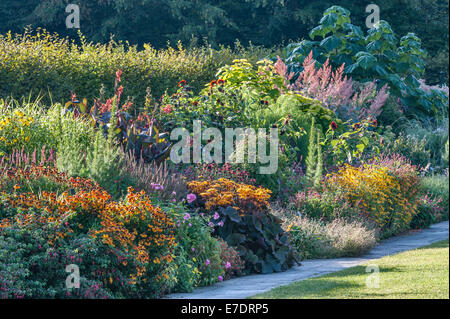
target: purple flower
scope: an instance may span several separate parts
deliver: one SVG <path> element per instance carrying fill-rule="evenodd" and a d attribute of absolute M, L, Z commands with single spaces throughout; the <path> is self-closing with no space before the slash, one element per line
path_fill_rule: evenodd
<path fill-rule="evenodd" d="M 191 217 L 189 213 L 186 213 L 184 217 L 184 220 L 187 220 L 191 218 Z"/>
<path fill-rule="evenodd" d="M 176 195 L 177 193 L 174 191 L 173 190 L 172 195 Z"/>
<path fill-rule="evenodd" d="M 220 218 L 220 216 L 216 211 L 213 217 L 215 221 L 216 220 Z"/>
<path fill-rule="evenodd" d="M 210 261 L 211 260 L 207 259 L 205 265 L 206 263 L 206 266 L 210 265 Z"/>
<path fill-rule="evenodd" d="M 154 183 L 151 183 L 151 187 L 155 190 L 163 190 L 164 188 L 162 185 Z"/>
<path fill-rule="evenodd" d="M 223 280 L 223 277 L 222 276 L 218 276 L 219 283 L 220 282 L 224 281 Z"/>
<path fill-rule="evenodd" d="M 192 252 L 195 252 L 195 248 L 193 246 L 192 248 Z"/>
<path fill-rule="evenodd" d="M 224 222 L 222 221 L 221 220 L 218 224 L 219 227 L 223 227 L 224 226 Z"/>
<path fill-rule="evenodd" d="M 231 266 L 230 262 L 227 262 L 225 266 L 226 270 L 227 269 L 231 268 Z"/>
<path fill-rule="evenodd" d="M 214 224 L 211 222 L 208 223 L 208 224 L 210 227 L 214 227 Z"/>
<path fill-rule="evenodd" d="M 196 200 L 196 195 L 194 194 L 189 194 L 188 193 L 187 198 L 188 203 L 191 203 Z"/>

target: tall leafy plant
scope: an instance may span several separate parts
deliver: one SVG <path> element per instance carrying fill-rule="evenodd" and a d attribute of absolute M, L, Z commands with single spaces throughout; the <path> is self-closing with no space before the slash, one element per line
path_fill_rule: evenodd
<path fill-rule="evenodd" d="M 315 187 L 319 186 L 322 178 L 323 166 L 323 161 L 321 145 L 321 131 L 316 128 L 315 123 L 315 119 L 313 116 L 311 123 L 310 135 L 309 137 L 308 154 L 306 160 L 306 164 L 307 168 L 306 173 L 306 177 L 310 185 L 312 185 Z"/>
<path fill-rule="evenodd" d="M 448 97 L 436 90 L 426 92 L 420 88 L 419 79 L 424 75 L 426 52 L 422 48 L 421 40 L 414 33 L 410 33 L 398 39 L 388 22 L 381 20 L 365 34 L 361 28 L 352 24 L 349 11 L 339 6 L 333 6 L 325 11 L 319 25 L 311 30 L 310 35 L 311 40 L 305 40 L 299 43 L 290 44 L 284 51 L 284 58 L 288 66 L 288 72 L 293 73 L 292 81 L 296 80 L 303 68 L 302 63 L 311 51 L 315 60 L 323 64 L 329 59 L 330 63 L 337 68 L 345 63 L 344 73 L 349 75 L 355 80 L 365 82 L 377 79 L 381 85 L 388 85 L 406 115 L 410 117 L 431 117 L 448 102 Z M 318 37 L 323 39 L 320 41 L 315 41 Z"/>

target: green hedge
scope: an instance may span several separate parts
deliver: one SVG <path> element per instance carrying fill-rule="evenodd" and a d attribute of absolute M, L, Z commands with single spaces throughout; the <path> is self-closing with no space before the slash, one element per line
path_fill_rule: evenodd
<path fill-rule="evenodd" d="M 34 98 L 41 96 L 46 104 L 51 99 L 58 102 L 69 101 L 71 91 L 75 92 L 79 98 L 87 97 L 89 101 L 98 96 L 103 83 L 106 97 L 112 95 L 116 70 L 123 69 L 122 81 L 125 96 L 134 97 L 137 107 L 142 106 L 145 100 L 146 90 L 149 86 L 154 97 L 159 98 L 167 89 L 174 90 L 180 80 L 184 79 L 197 91 L 214 77 L 218 67 L 237 58 L 245 57 L 250 60 L 257 60 L 268 54 L 270 50 L 259 47 L 242 48 L 239 44 L 236 49 L 224 48 L 215 50 L 205 47 L 185 49 L 180 45 L 176 48 L 157 50 L 146 44 L 142 49 L 123 43 L 111 42 L 105 45 L 89 43 L 81 36 L 79 46 L 72 41 L 38 29 L 35 33 L 28 31 L 20 35 L 0 35 L 0 98 L 30 96 Z"/>

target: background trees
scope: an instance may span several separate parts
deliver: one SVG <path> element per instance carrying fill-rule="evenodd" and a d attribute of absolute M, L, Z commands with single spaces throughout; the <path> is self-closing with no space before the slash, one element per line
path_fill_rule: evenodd
<path fill-rule="evenodd" d="M 312 25 L 317 24 L 325 9 L 335 4 L 345 7 L 352 13 L 352 20 L 354 24 L 365 28 L 366 13 L 364 8 L 372 1 L 361 1 L 343 0 L 339 1 L 321 0 L 227 0 L 100 0 L 3 0 L 0 4 L 0 34 L 8 31 L 21 32 L 25 26 L 42 27 L 65 36 L 77 37 L 76 31 L 65 29 L 65 8 L 68 3 L 78 3 L 81 9 L 81 30 L 88 40 L 103 42 L 108 41 L 113 33 L 116 40 L 125 40 L 133 44 L 151 43 L 156 48 L 165 47 L 168 41 L 201 44 L 207 42 L 216 48 L 219 44 L 232 45 L 237 38 L 242 43 L 251 42 L 258 45 L 271 46 L 306 38 Z M 445 71 L 448 83 L 448 0 L 377 0 L 381 10 L 381 19 L 388 21 L 398 34 L 416 33 L 422 40 L 425 48 L 428 52 L 426 78 L 431 84 L 439 83 L 441 76 L 440 72 Z"/>

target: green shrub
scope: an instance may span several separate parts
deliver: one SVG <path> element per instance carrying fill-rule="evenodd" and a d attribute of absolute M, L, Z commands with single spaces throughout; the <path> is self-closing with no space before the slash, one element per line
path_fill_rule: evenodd
<path fill-rule="evenodd" d="M 323 165 L 322 151 L 321 144 L 321 136 L 320 131 L 316 129 L 315 124 L 314 118 L 313 117 L 311 125 L 309 141 L 308 150 L 308 155 L 306 159 L 306 178 L 310 186 L 319 187 L 322 179 Z"/>
<path fill-rule="evenodd" d="M 177 229 L 175 235 L 178 245 L 176 250 L 177 276 L 177 284 L 174 289 L 178 292 L 188 292 L 199 286 L 205 286 L 210 285 L 219 281 L 219 275 L 223 280 L 224 270 L 222 267 L 221 248 L 216 238 L 212 237 L 212 229 L 207 223 L 205 219 L 199 216 L 189 214 L 183 207 L 178 204 L 169 205 L 167 204 L 162 204 L 163 210 L 170 212 L 176 222 Z"/>
<path fill-rule="evenodd" d="M 444 209 L 441 205 L 442 199 L 439 197 L 435 197 L 427 195 L 423 195 L 419 200 L 418 207 L 418 212 L 413 217 L 409 226 L 413 229 L 421 229 L 429 227 L 433 223 L 440 221 L 444 219 L 448 219 L 448 211 L 446 215 Z"/>
<path fill-rule="evenodd" d="M 99 183 L 101 187 L 107 190 L 116 199 L 120 198 L 125 193 L 128 186 L 132 185 L 131 177 L 124 172 L 123 164 L 124 160 L 124 155 L 121 149 L 114 145 L 109 144 L 101 132 L 97 130 L 90 145 L 83 145 L 75 139 L 68 137 L 63 140 L 58 148 L 57 155 L 57 168 L 71 176 L 77 176 L 92 179 Z"/>
<path fill-rule="evenodd" d="M 9 100 L 0 100 L 0 155 L 7 155 L 11 154 L 13 150 L 22 150 L 26 153 L 30 154 L 36 150 L 41 150 L 44 146 L 48 149 L 56 150 L 66 148 L 73 151 L 78 151 L 79 154 L 84 153 L 90 146 L 95 135 L 95 129 L 87 121 L 74 117 L 72 112 L 65 112 L 60 104 L 53 104 L 47 111 L 39 101 L 32 102 Z"/>
<path fill-rule="evenodd" d="M 434 197 L 442 198 L 442 203 L 441 201 L 440 206 L 447 212 L 448 217 L 449 205 L 449 177 L 444 175 L 434 175 L 428 176 L 422 178 L 420 187 L 424 194 L 429 194 Z"/>
<path fill-rule="evenodd" d="M 325 11 L 319 25 L 311 30 L 310 35 L 311 40 L 304 40 L 299 43 L 292 43 L 286 47 L 283 58 L 288 62 L 288 71 L 297 75 L 292 78 L 293 82 L 301 71 L 304 60 L 311 51 L 314 59 L 323 65 L 327 60 L 336 68 L 345 63 L 345 73 L 357 81 L 362 82 L 380 80 L 380 85 L 388 84 L 392 95 L 398 98 L 400 103 L 405 107 L 404 112 L 407 117 L 423 120 L 432 118 L 441 110 L 447 109 L 448 115 L 448 96 L 439 90 L 424 90 L 419 80 L 424 74 L 426 52 L 422 48 L 421 40 L 413 33 L 409 33 L 399 39 L 395 34 L 388 22 L 381 20 L 371 28 L 365 34 L 361 28 L 351 23 L 350 12 L 339 6 L 332 6 Z M 322 38 L 317 42 L 316 37 Z"/>
<path fill-rule="evenodd" d="M 234 50 L 226 48 L 217 51 L 207 47 L 186 49 L 181 46 L 164 50 L 157 50 L 146 44 L 141 51 L 135 46 L 112 42 L 104 45 L 88 43 L 81 37 L 82 46 L 76 46 L 74 42 L 43 31 L 32 32 L 27 31 L 23 34 L 13 36 L 12 34 L 0 35 L 0 97 L 12 96 L 16 97 L 43 94 L 45 103 L 50 102 L 49 91 L 54 101 L 64 102 L 70 99 L 70 91 L 75 92 L 79 97 L 86 98 L 90 101 L 96 96 L 104 83 L 107 96 L 112 96 L 114 85 L 114 73 L 121 68 L 125 79 L 122 83 L 128 95 L 134 98 L 136 107 L 143 107 L 146 93 L 145 88 L 150 87 L 155 97 L 161 96 L 167 88 L 175 88 L 177 83 L 183 79 L 187 81 L 198 91 L 214 76 L 218 67 L 231 62 L 234 58 L 246 56 L 254 61 L 267 55 L 269 51 L 252 46 L 247 50 L 239 46 Z"/>
<path fill-rule="evenodd" d="M 68 242 L 63 246 L 55 248 L 49 244 L 41 230 L 34 232 L 26 232 L 20 229 L 10 228 L 0 232 L 0 260 L 0 284 L 2 288 L 2 299 L 37 298 L 86 298 L 99 299 L 120 297 L 120 294 L 113 295 L 104 285 L 102 278 L 91 276 L 97 270 L 100 263 L 106 267 L 111 267 L 114 262 L 103 245 L 97 241 L 87 236 L 81 236 Z M 69 274 L 66 270 L 66 265 L 77 264 L 80 268 L 80 289 L 66 289 L 66 279 Z M 115 275 L 126 283 L 127 275 L 117 268 Z"/>
<path fill-rule="evenodd" d="M 302 162 L 306 156 L 306 150 L 303 146 L 308 145 L 308 138 L 304 138 L 311 125 L 311 118 L 316 118 L 316 122 L 319 129 L 325 131 L 333 119 L 339 122 L 332 111 L 322 106 L 320 102 L 289 91 L 283 78 L 276 72 L 274 64 L 267 60 L 260 61 L 255 65 L 244 59 L 240 59 L 219 69 L 217 75 L 219 79 L 209 82 L 204 90 L 197 95 L 193 92 L 189 82 L 180 82 L 178 92 L 173 95 L 165 95 L 162 100 L 161 111 L 157 116 L 160 123 L 163 123 L 163 130 L 168 131 L 177 127 L 183 127 L 192 132 L 192 119 L 200 119 L 205 127 L 215 127 L 223 132 L 227 128 L 243 128 L 247 127 L 257 130 L 278 128 L 280 142 L 282 150 L 279 154 L 278 171 L 274 174 L 258 174 L 261 163 L 245 163 L 237 166 L 252 173 L 257 183 L 272 190 L 275 194 L 279 192 L 284 170 L 292 162 Z"/>
<path fill-rule="evenodd" d="M 435 170 L 441 171 L 449 165 L 446 161 L 446 144 L 448 140 L 448 117 L 438 117 L 430 121 L 409 120 L 399 115 L 390 115 L 391 118 L 399 120 L 394 128 L 390 126 L 385 127 L 381 136 L 384 141 L 385 146 L 382 152 L 392 154 L 401 154 L 410 159 L 413 164 L 425 168 L 428 164 Z"/>
<path fill-rule="evenodd" d="M 53 137 L 53 133 L 46 124 L 46 114 L 42 113 L 38 103 L 20 103 L 16 101 L 6 101 L 0 99 L 0 156 L 11 154 L 13 150 L 23 150 L 30 153 L 35 150 L 39 150 L 45 145 L 55 148 L 56 142 Z"/>
<path fill-rule="evenodd" d="M 409 158 L 414 165 L 418 165 L 422 167 L 426 167 L 431 161 L 431 155 L 430 150 L 426 149 L 427 141 L 425 137 L 421 139 L 416 135 L 405 135 L 404 133 L 400 133 L 398 137 L 393 141 L 388 150 L 394 153 L 398 153 L 403 155 Z"/>
<path fill-rule="evenodd" d="M 221 248 L 221 253 L 222 267 L 225 271 L 225 279 L 229 279 L 234 276 L 238 276 L 242 275 L 245 269 L 245 263 L 239 255 L 238 251 L 231 246 L 229 246 L 223 239 L 217 238 Z"/>
<path fill-rule="evenodd" d="M 288 207 L 297 211 L 308 218 L 320 220 L 331 221 L 338 218 L 354 219 L 359 217 L 360 211 L 356 208 L 352 207 L 351 203 L 341 194 L 332 192 L 328 192 L 325 190 L 319 191 L 308 189 L 306 191 L 302 191 L 291 197 L 289 203 Z"/>
<path fill-rule="evenodd" d="M 119 198 L 125 193 L 128 186 L 130 186 L 129 180 L 124 172 L 123 165 L 124 159 L 124 155 L 121 149 L 108 141 L 105 141 L 103 134 L 98 130 L 94 142 L 93 149 L 87 154 L 86 161 L 86 165 L 85 170 L 81 176 L 93 179 L 103 188 L 107 190 L 114 198 Z"/>
<path fill-rule="evenodd" d="M 445 153 L 445 145 L 449 137 L 449 130 L 448 115 L 447 117 L 440 119 L 439 118 L 429 123 L 421 123 L 417 121 L 411 121 L 408 126 L 405 127 L 405 131 L 408 136 L 408 139 L 422 140 L 425 145 L 424 146 L 423 152 L 428 152 L 430 156 L 430 160 L 429 161 L 434 168 L 437 168 L 445 166 L 445 160 L 442 158 Z"/>
<path fill-rule="evenodd" d="M 191 292 L 198 287 L 201 278 L 201 274 L 197 267 L 196 262 L 194 262 L 190 256 L 189 252 L 184 250 L 183 246 L 181 245 L 177 247 L 175 252 L 176 256 L 176 284 L 173 290 L 174 293 L 181 292 Z"/>
<path fill-rule="evenodd" d="M 11 261 L 0 265 L 0 272 L 7 272 L 6 286 L 8 291 L 24 287 L 24 292 L 11 297 L 18 298 L 22 296 L 37 298 L 45 298 L 72 296 L 78 298 L 98 298 L 103 297 L 126 298 L 147 298 L 158 297 L 170 291 L 175 283 L 175 269 L 173 254 L 175 247 L 175 226 L 171 218 L 158 208 L 153 206 L 145 193 L 136 193 L 130 188 L 125 200 L 118 202 L 112 201 L 108 193 L 89 180 L 71 178 L 53 168 L 38 166 L 33 166 L 23 169 L 9 168 L 0 180 L 2 185 L 14 184 L 13 190 L 0 194 L 0 256 Z M 74 263 L 80 267 L 83 289 L 75 291 L 68 291 L 65 286 L 66 266 Z M 51 193 L 41 189 L 30 190 L 23 179 L 38 180 L 43 177 L 60 185 L 64 193 Z M 10 285 L 12 281 L 26 281 L 23 286 Z M 0 273 L 0 281 L 4 279 Z M 19 273 L 13 271 L 18 268 Z"/>
<path fill-rule="evenodd" d="M 442 158 L 443 164 L 447 166 L 448 168 L 449 162 L 449 139 L 447 139 L 447 143 L 446 141 L 444 148 L 444 152 L 442 154 Z"/>

